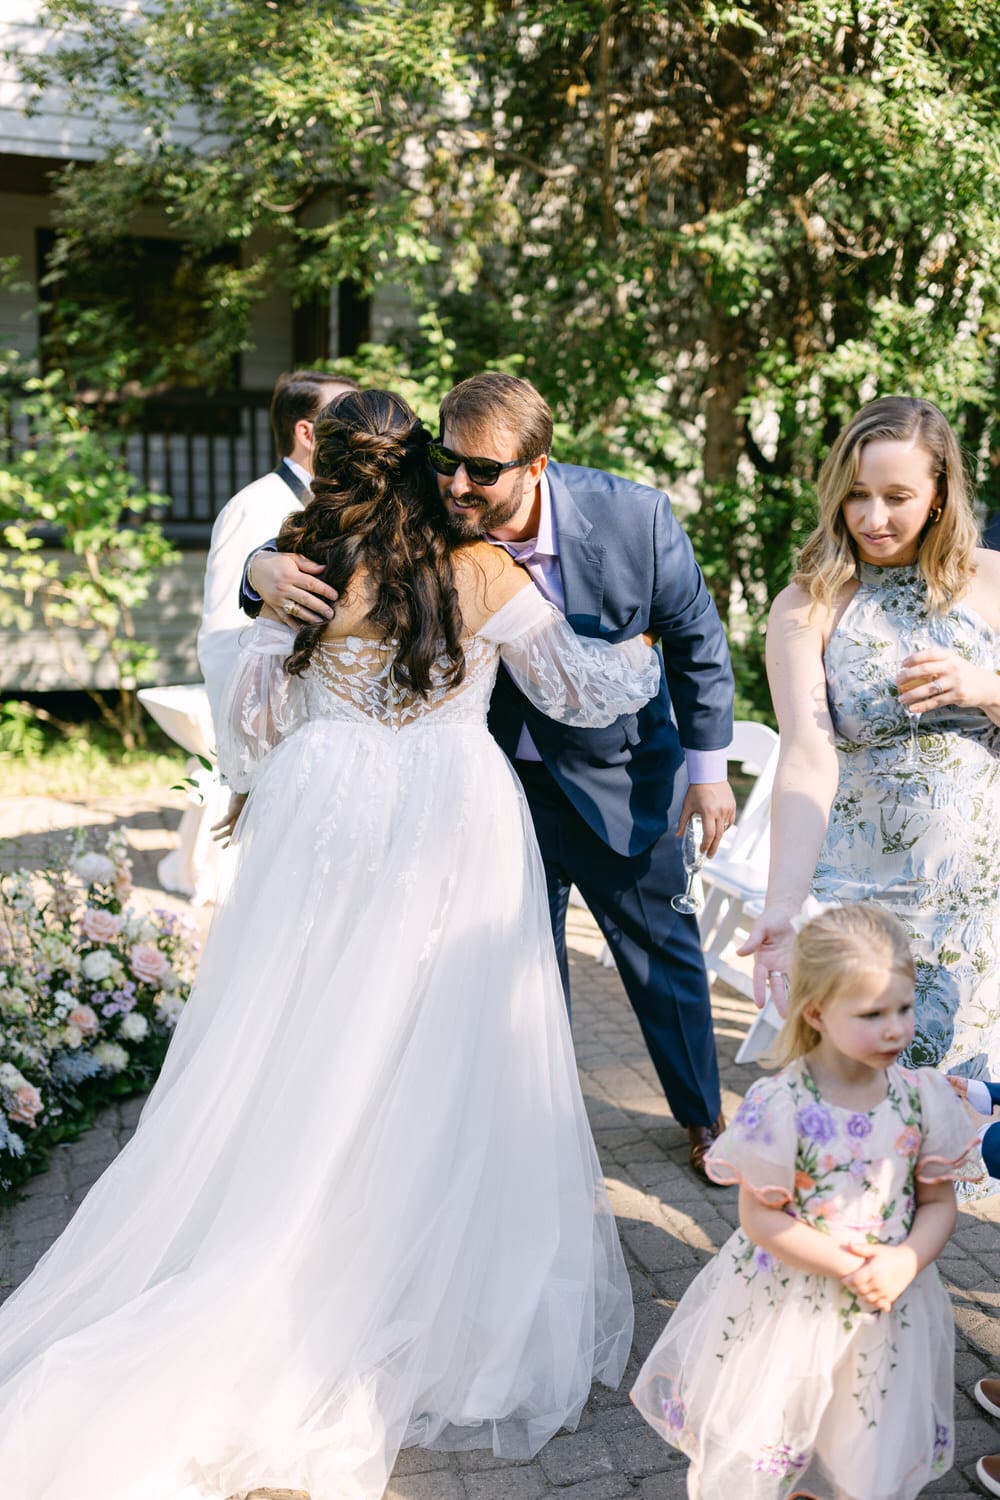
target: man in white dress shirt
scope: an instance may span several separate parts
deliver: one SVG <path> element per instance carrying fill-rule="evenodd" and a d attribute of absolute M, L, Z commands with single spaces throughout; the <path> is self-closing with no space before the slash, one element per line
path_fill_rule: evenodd
<path fill-rule="evenodd" d="M 238 654 L 240 635 L 248 623 L 239 606 L 239 588 L 245 557 L 263 538 L 276 535 L 286 515 L 302 507 L 312 478 L 313 422 L 323 407 L 345 391 L 360 388 L 353 379 L 298 369 L 281 375 L 276 383 L 270 411 L 278 463 L 275 469 L 246 486 L 230 499 L 214 523 L 206 568 L 202 619 L 197 639 L 197 654 L 208 693 L 213 719 L 217 722 L 223 688 Z"/>

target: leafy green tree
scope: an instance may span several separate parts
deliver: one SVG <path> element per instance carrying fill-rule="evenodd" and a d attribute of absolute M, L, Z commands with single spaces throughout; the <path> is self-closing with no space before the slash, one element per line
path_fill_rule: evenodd
<path fill-rule="evenodd" d="M 760 627 L 768 599 L 786 581 L 795 547 L 813 520 L 813 481 L 829 441 L 848 413 L 876 393 L 902 389 L 937 399 L 956 421 L 988 497 L 1000 502 L 996 289 L 1000 258 L 1000 12 L 994 0 L 898 5 L 891 0 L 798 0 L 794 3 L 615 4 L 613 0 L 523 1 L 483 15 L 483 96 L 504 101 L 485 136 L 506 189 L 495 235 L 481 240 L 483 272 L 466 308 L 446 300 L 454 328 L 470 329 L 469 344 L 525 350 L 528 371 L 576 426 L 582 454 L 694 490 L 700 506 L 689 522 L 701 560 L 731 626 L 744 696 L 764 708 Z"/>
<path fill-rule="evenodd" d="M 301 302 L 350 277 L 365 291 L 388 277 L 410 282 L 441 253 L 427 229 L 429 206 L 424 191 L 427 163 L 447 156 L 465 105 L 454 85 L 464 66 L 460 51 L 464 14 L 459 4 L 400 0 L 234 5 L 228 0 L 159 0 L 155 6 L 120 8 L 95 0 L 50 0 L 41 13 L 61 43 L 35 60 L 18 59 L 21 75 L 41 93 L 53 83 L 69 90 L 77 112 L 92 120 L 101 160 L 63 175 L 54 292 L 61 269 L 99 255 L 131 230 L 139 214 L 154 206 L 184 242 L 203 279 L 205 322 L 190 359 L 201 377 L 223 377 L 232 353 L 245 345 L 252 304 L 279 284 Z"/>
<path fill-rule="evenodd" d="M 61 74 L 81 108 L 134 121 L 130 147 L 110 144 L 104 161 L 68 176 L 62 190 L 65 256 L 87 255 L 126 229 L 142 206 L 157 205 L 198 255 L 229 245 L 239 257 L 211 268 L 202 359 L 214 366 L 245 339 L 250 303 L 277 279 L 301 299 L 350 276 L 368 289 L 385 279 L 406 283 L 427 320 L 404 355 L 430 384 L 497 362 L 530 375 L 556 407 L 561 456 L 614 468 L 669 487 L 690 510 L 687 524 L 733 634 L 744 709 L 765 710 L 760 628 L 768 598 L 786 581 L 795 547 L 812 521 L 814 476 L 833 433 L 850 410 L 875 393 L 903 389 L 936 398 L 957 423 L 990 504 L 1000 504 L 998 393 L 1000 218 L 1000 6 L 990 0 L 674 0 L 474 0 L 442 6 L 429 0 L 232 5 L 226 0 L 172 0 L 126 12 L 89 0 L 52 0 L 47 12 L 78 39 L 29 70 L 40 86 Z"/>
<path fill-rule="evenodd" d="M 67 675 L 95 702 L 103 720 L 119 734 L 126 751 L 145 742 L 143 714 L 136 694 L 156 659 L 156 649 L 138 637 L 134 612 L 148 597 L 158 571 L 178 558 L 155 521 L 141 519 L 153 507 L 164 507 L 167 497 L 134 488 L 115 435 L 69 398 L 60 371 L 27 380 L 18 415 L 35 433 L 32 443 L 0 471 L 0 623 L 29 627 L 31 603 L 36 600 Z M 63 647 L 63 631 L 77 632 L 87 659 L 109 667 L 116 694 L 112 700 L 92 686 Z M 70 555 L 70 562 L 44 545 L 57 538 Z"/>

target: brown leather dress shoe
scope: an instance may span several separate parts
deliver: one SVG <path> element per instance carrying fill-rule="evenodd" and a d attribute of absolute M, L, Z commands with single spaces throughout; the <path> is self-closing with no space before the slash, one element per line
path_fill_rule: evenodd
<path fill-rule="evenodd" d="M 692 1171 L 704 1181 L 714 1186 L 720 1185 L 713 1182 L 706 1171 L 704 1159 L 710 1147 L 726 1127 L 725 1115 L 721 1114 L 712 1126 L 688 1126 L 687 1131 L 690 1145 L 689 1152 L 689 1161 Z"/>

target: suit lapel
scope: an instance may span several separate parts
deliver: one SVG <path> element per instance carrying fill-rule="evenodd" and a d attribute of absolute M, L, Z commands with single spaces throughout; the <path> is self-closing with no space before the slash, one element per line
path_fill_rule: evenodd
<path fill-rule="evenodd" d="M 307 487 L 282 458 L 273 472 L 279 476 L 292 492 L 296 499 L 303 503 L 307 492 Z"/>
<path fill-rule="evenodd" d="M 564 589 L 566 617 L 575 630 L 584 635 L 600 634 L 604 589 L 605 549 L 592 536 L 593 527 L 574 501 L 568 488 L 558 473 L 558 466 L 550 465 L 547 471 L 559 553 L 559 564 Z"/>

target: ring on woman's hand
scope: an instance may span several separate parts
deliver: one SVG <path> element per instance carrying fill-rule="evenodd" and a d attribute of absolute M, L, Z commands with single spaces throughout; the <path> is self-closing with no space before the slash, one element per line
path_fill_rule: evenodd
<path fill-rule="evenodd" d="M 284 607 L 286 613 L 294 618 L 298 616 L 299 610 L 298 606 L 295 601 L 289 601 Z"/>
<path fill-rule="evenodd" d="M 932 693 L 935 695 L 941 695 L 943 691 L 943 686 L 940 679 L 936 678 L 932 684 Z"/>

